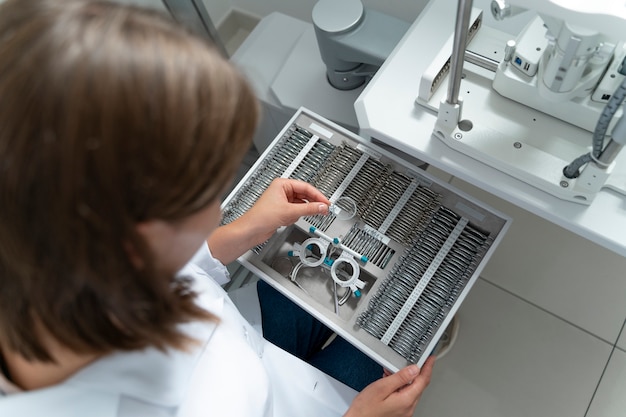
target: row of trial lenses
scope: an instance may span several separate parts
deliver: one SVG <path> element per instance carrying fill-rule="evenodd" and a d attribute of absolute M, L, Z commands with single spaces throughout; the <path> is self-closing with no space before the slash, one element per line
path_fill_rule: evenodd
<path fill-rule="evenodd" d="M 437 207 L 440 205 L 441 195 L 423 186 L 418 186 L 398 215 L 387 230 L 386 235 L 398 242 L 407 245 L 414 241 L 418 234 L 424 230 Z"/>
<path fill-rule="evenodd" d="M 294 124 L 286 132 L 278 143 L 274 146 L 247 180 L 240 188 L 223 211 L 222 223 L 227 224 L 239 217 L 251 207 L 274 179 L 280 177 L 283 173 L 312 137 L 311 133 Z"/>
<path fill-rule="evenodd" d="M 448 298 L 419 340 L 415 341 L 411 344 L 409 349 L 405 350 L 404 355 L 410 362 L 417 362 L 432 339 L 453 307 L 466 284 L 469 280 L 473 272 L 477 266 L 478 260 L 475 260 L 468 268 L 465 274 L 460 278 L 452 289 Z"/>
<path fill-rule="evenodd" d="M 324 139 L 319 139 L 307 153 L 290 176 L 292 178 L 312 183 L 314 179 L 322 168 L 326 163 L 335 148 L 336 147 Z"/>
<path fill-rule="evenodd" d="M 351 147 L 344 143 L 340 146 L 336 148 L 332 154 L 327 160 L 326 164 L 319 170 L 317 175 L 311 183 L 327 197 L 331 197 L 335 191 L 351 171 L 353 167 L 362 155 L 361 151 Z"/>
<path fill-rule="evenodd" d="M 325 232 L 336 219 L 336 215 L 331 213 L 326 214 L 320 214 L 311 216 L 307 216 L 303 219 L 311 225 L 323 232 Z"/>
<path fill-rule="evenodd" d="M 438 306 L 432 304 L 428 298 L 429 292 L 438 289 L 437 285 L 441 286 L 441 284 L 428 284 L 432 287 L 427 289 L 410 315 L 405 321 L 391 342 L 390 346 L 401 353 L 407 353 L 401 349 L 406 348 L 404 344 L 407 338 L 412 341 L 416 339 L 421 331 L 417 334 L 414 333 L 418 330 L 415 325 L 417 324 L 423 326 L 431 321 Z M 376 336 L 381 338 L 387 329 L 391 321 L 395 318 L 398 309 L 394 308 L 393 312 L 387 311 L 393 306 L 383 303 L 379 305 L 380 313 L 372 318 L 372 323 L 381 326 L 382 322 L 382 328 L 376 329 L 380 332 Z"/>
<path fill-rule="evenodd" d="M 366 223 L 375 229 L 379 229 L 388 216 L 394 208 L 398 201 L 403 195 L 405 191 L 411 183 L 411 178 L 395 171 L 393 171 L 385 180 L 382 187 L 379 188 L 377 194 L 373 198 L 365 209 L 362 218 Z"/>
<path fill-rule="evenodd" d="M 354 224 L 343 239 L 343 244 L 355 251 L 367 257 L 369 262 L 377 266 L 383 270 L 395 253 L 396 251 L 376 237 L 359 227 L 359 224 Z"/>
<path fill-rule="evenodd" d="M 357 204 L 357 212 L 359 217 L 363 219 L 365 208 L 369 206 L 374 198 L 378 193 L 378 191 L 383 185 L 385 180 L 392 172 L 391 167 L 371 158 L 369 158 L 360 170 L 358 174 L 350 183 L 342 195 L 352 198 Z"/>
<path fill-rule="evenodd" d="M 370 298 L 369 307 L 363 314 L 361 318 L 363 328 L 380 339 L 400 310 L 434 258 L 444 241 L 436 245 L 432 243 L 434 237 L 428 236 L 435 231 L 427 228 L 419 238 L 402 256 L 394 266 L 387 278 L 381 285 L 378 292 Z"/>
<path fill-rule="evenodd" d="M 388 277 L 381 285 L 378 292 L 370 299 L 369 309 L 363 314 L 363 327 L 376 337 L 381 338 L 396 316 L 436 255 L 443 242 L 434 245 L 432 236 L 433 230 L 427 229 L 408 252 L 407 251 L 393 267 Z"/>
<path fill-rule="evenodd" d="M 296 129 L 284 143 L 274 149 L 264 160 L 263 169 L 259 170 L 256 180 L 257 189 L 255 194 L 261 195 L 274 179 L 280 177 L 300 153 L 311 138 L 301 133 Z"/>
<path fill-rule="evenodd" d="M 440 266 L 420 297 L 388 345 L 405 357 L 413 355 L 419 351 L 421 345 L 426 338 L 428 330 L 437 326 L 437 316 L 451 298 L 456 299 L 452 295 L 458 281 L 463 279 L 469 271 L 472 264 L 473 259 L 465 265 L 463 261 L 453 260 L 455 253 L 451 252 Z"/>
<path fill-rule="evenodd" d="M 452 277 L 442 278 L 440 273 L 420 298 L 421 303 L 411 313 L 398 331 L 395 338 L 389 345 L 409 360 L 417 360 L 440 326 L 458 297 L 473 272 L 476 268 L 477 262 L 475 258 L 455 282 L 453 277 L 457 277 L 457 271 Z"/>
<path fill-rule="evenodd" d="M 454 224 L 450 224 L 450 227 L 446 230 L 442 230 L 432 227 L 427 227 L 421 234 L 411 247 L 403 256 L 402 261 L 397 263 L 390 274 L 390 279 L 388 285 L 394 282 L 394 277 L 401 281 L 399 283 L 411 291 L 415 286 L 423 274 L 430 265 L 451 232 L 454 228 Z M 438 215 L 432 216 L 431 224 L 437 220 Z"/>
<path fill-rule="evenodd" d="M 446 315 L 441 312 L 450 309 L 461 290 L 477 266 L 478 251 L 474 253 L 473 257 L 467 258 L 467 248 L 480 249 L 484 250 L 485 240 L 482 248 L 477 248 L 475 244 L 478 236 L 486 238 L 482 233 L 468 226 L 457 240 L 409 314 L 392 339 L 389 345 L 407 359 L 413 360 L 421 354 L 421 350 L 428 342 Z M 357 324 L 376 337 L 381 338 L 429 265 L 436 252 L 431 246 L 438 241 L 442 244 L 445 239 L 441 234 L 449 235 L 459 217 L 449 210 L 444 208 L 432 219 L 439 222 L 429 228 L 412 249 L 406 253 L 394 267 L 389 277 L 381 286 L 377 294 L 372 297 L 368 310 L 357 319 Z M 427 260 L 421 259 L 424 252 L 430 253 Z M 442 233 L 442 224 L 450 227 Z M 428 235 L 433 235 L 438 238 L 434 240 Z"/>

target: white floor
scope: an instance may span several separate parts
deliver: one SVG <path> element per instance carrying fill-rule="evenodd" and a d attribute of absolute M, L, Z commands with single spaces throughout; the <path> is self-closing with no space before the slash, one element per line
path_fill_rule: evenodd
<path fill-rule="evenodd" d="M 459 311 L 461 324 L 459 337 L 451 352 L 437 363 L 432 382 L 418 406 L 415 416 L 512 417 L 540 416 L 553 417 L 626 417 L 626 335 L 623 329 L 626 317 L 626 259 L 456 179 L 450 179 L 452 184 L 510 215 L 514 220 L 512 227 Z"/>

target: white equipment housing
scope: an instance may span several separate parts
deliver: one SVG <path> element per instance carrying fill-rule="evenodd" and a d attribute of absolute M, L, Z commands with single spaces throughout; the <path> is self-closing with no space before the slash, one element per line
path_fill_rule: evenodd
<path fill-rule="evenodd" d="M 589 152 L 592 142 L 592 133 L 607 102 L 625 78 L 618 71 L 626 53 L 622 39 L 626 39 L 626 5 L 608 1 L 582 2 L 551 0 L 546 1 L 534 0 L 518 5 L 539 13 L 514 40 L 510 35 L 476 23 L 476 16 L 482 11 L 474 9 L 470 22 L 470 32 L 476 31 L 468 41 L 467 52 L 473 56 L 486 57 L 485 61 L 493 63 L 491 70 L 473 60 L 464 64 L 458 104 L 446 103 L 447 74 L 441 72 L 452 53 L 452 36 L 422 77 L 417 103 L 440 113 L 433 134 L 453 148 L 562 199 L 589 205 L 604 186 L 626 194 L 626 183 L 622 174 L 612 175 L 616 170 L 625 168 L 619 157 L 607 167 L 592 163 L 587 164 L 576 179 L 563 176 L 563 168 L 581 155 Z M 623 114 L 620 108 L 611 121 L 607 134 Z"/>

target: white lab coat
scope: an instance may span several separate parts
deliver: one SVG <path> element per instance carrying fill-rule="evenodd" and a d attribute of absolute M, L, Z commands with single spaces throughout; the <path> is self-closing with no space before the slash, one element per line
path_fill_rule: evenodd
<path fill-rule="evenodd" d="M 182 325 L 183 330 L 200 342 L 186 352 L 174 350 L 163 352 L 151 348 L 143 351 L 115 353 L 98 360 L 58 385 L 43 389 L 0 396 L 0 417 L 22 417 L 38 416 L 55 417 L 154 417 L 169 416 L 186 417 L 207 416 L 250 417 L 254 416 L 301 417 L 338 416 L 344 413 L 356 392 L 266 341 L 245 321 L 220 285 L 227 280 L 227 272 L 223 265 L 211 257 L 205 244 L 181 273 L 192 278 L 199 294 L 198 303 L 221 318 L 219 324 L 198 322 Z"/>

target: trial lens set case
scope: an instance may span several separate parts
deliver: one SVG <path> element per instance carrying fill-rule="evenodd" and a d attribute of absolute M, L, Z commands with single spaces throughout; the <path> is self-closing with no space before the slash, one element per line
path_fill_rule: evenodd
<path fill-rule="evenodd" d="M 244 254 L 239 260 L 245 267 L 288 297 L 345 339 L 386 368 L 395 371 L 413 362 L 421 366 L 435 346 L 508 228 L 511 219 L 389 152 L 306 109 L 300 108 L 225 200 L 223 206 L 223 224 L 230 223 L 249 209 L 275 177 L 295 178 L 312 184 L 326 195 L 332 203 L 330 214 L 304 217 L 291 226 L 282 228 L 269 240 Z"/>

